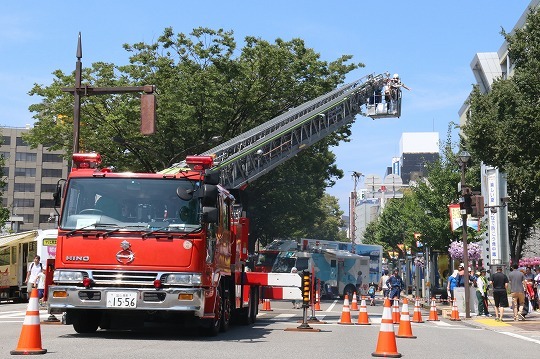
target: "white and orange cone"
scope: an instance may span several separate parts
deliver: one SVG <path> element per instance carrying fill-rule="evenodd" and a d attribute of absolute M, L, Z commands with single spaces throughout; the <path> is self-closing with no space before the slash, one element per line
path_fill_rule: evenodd
<path fill-rule="evenodd" d="M 389 299 L 385 297 L 380 330 L 377 343 L 376 350 L 372 354 L 373 357 L 385 357 L 398 358 L 403 355 L 397 351 L 397 347 L 393 324 L 392 314 L 392 310 Z"/>
<path fill-rule="evenodd" d="M 341 316 L 339 321 L 338 324 L 353 324 L 351 320 L 351 317 L 349 303 L 348 295 L 345 295 L 344 302 L 344 303 Z"/>
<path fill-rule="evenodd" d="M 432 298 L 430 309 L 430 312 L 429 316 L 428 321 L 439 321 L 435 298 Z"/>
<path fill-rule="evenodd" d="M 415 301 L 415 305 L 414 310 L 412 322 L 417 323 L 422 323 L 424 322 L 422 318 L 420 308 L 419 301 L 417 298 Z"/>
<path fill-rule="evenodd" d="M 370 323 L 367 311 L 367 307 L 365 297 L 362 297 L 362 298 L 360 306 L 358 319 L 357 324 L 362 325 L 371 325 L 371 323 Z"/>
<path fill-rule="evenodd" d="M 393 324 L 399 324 L 400 322 L 400 318 L 399 303 L 399 299 L 395 298 L 393 300 L 392 314 Z"/>
<path fill-rule="evenodd" d="M 408 299 L 404 297 L 403 302 L 402 309 L 399 327 L 398 330 L 396 337 L 401 338 L 416 338 L 416 336 L 414 336 L 412 332 L 412 328 L 410 320 L 410 316 L 408 306 Z"/>
<path fill-rule="evenodd" d="M 19 340 L 16 350 L 9 351 L 13 355 L 21 355 L 44 354 L 48 351 L 42 348 L 40 324 L 39 305 L 38 291 L 35 287 L 31 293 L 30 297 Z"/>
<path fill-rule="evenodd" d="M 263 309 L 262 307 L 261 311 L 274 311 L 271 308 L 270 299 L 264 299 L 263 302 Z"/>
<path fill-rule="evenodd" d="M 452 309 L 451 316 L 450 320 L 455 321 L 459 321 L 461 320 L 459 314 L 458 308 L 457 306 L 456 299 L 454 299 Z"/>
<path fill-rule="evenodd" d="M 357 311 L 359 310 L 357 297 L 356 292 L 353 292 L 352 302 L 351 303 L 350 310 L 353 311 Z"/>

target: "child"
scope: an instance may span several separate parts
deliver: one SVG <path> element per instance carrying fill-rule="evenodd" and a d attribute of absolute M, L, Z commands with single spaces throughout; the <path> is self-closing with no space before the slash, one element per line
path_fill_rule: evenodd
<path fill-rule="evenodd" d="M 370 298 L 370 305 L 373 306 L 375 305 L 375 300 L 374 300 L 377 287 L 378 287 L 376 283 L 372 282 L 370 284 L 369 282 L 368 294 Z"/>
<path fill-rule="evenodd" d="M 39 304 L 41 306 L 43 306 L 43 301 L 45 285 L 46 273 L 46 269 L 42 269 L 42 271 L 38 274 L 35 282 L 35 286 L 38 290 Z"/>

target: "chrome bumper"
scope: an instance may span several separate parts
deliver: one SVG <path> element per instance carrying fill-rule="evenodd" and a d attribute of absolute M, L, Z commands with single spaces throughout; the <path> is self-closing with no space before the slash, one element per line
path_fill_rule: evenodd
<path fill-rule="evenodd" d="M 124 310 L 147 311 L 173 311 L 190 312 L 199 317 L 204 316 L 204 289 L 200 288 L 168 288 L 159 290 L 148 288 L 88 288 L 90 289 L 73 286 L 57 286 L 49 286 L 48 297 L 48 306 L 50 314 L 59 314 L 70 309 Z M 136 293 L 137 300 L 135 307 L 113 307 L 107 306 L 107 293 L 113 292 Z M 192 294 L 193 300 L 182 300 L 178 298 L 180 294 Z M 64 297 L 55 296 L 55 292 L 64 292 L 68 294 Z"/>

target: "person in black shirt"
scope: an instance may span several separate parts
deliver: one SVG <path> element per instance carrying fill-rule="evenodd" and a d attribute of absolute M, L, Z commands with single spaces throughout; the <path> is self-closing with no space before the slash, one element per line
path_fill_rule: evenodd
<path fill-rule="evenodd" d="M 509 306 L 508 302 L 508 298 L 507 289 L 509 281 L 507 276 L 502 272 L 502 267 L 498 265 L 496 273 L 491 276 L 491 283 L 493 290 L 493 296 L 495 304 L 495 311 L 496 321 L 503 321 L 503 316 L 504 308 Z"/>

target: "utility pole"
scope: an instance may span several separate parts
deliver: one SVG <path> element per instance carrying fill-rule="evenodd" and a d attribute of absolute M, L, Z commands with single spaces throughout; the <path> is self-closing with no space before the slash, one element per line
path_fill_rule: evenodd
<path fill-rule="evenodd" d="M 465 173 L 467 164 L 470 158 L 470 154 L 463 150 L 458 156 L 458 161 L 461 171 L 461 193 L 462 197 L 459 201 L 464 204 L 462 209 L 461 207 L 462 223 L 462 230 L 463 252 L 463 257 L 465 277 L 464 279 L 465 299 L 465 317 L 469 319 L 470 317 L 470 299 L 469 272 L 467 233 L 467 217 L 471 199 L 471 195 L 470 190 L 466 183 Z"/>
<path fill-rule="evenodd" d="M 96 88 L 88 86 L 82 86 L 82 53 L 81 34 L 79 31 L 76 55 L 77 59 L 75 73 L 75 88 L 62 88 L 62 91 L 74 94 L 73 141 L 73 153 L 79 152 L 80 118 L 81 100 L 81 96 L 113 94 L 143 92 L 141 99 L 141 133 L 147 135 L 155 133 L 156 110 L 155 85 L 150 85 L 131 87 L 110 87 Z"/>
<path fill-rule="evenodd" d="M 351 194 L 350 203 L 350 225 L 351 247 L 351 253 L 355 253 L 356 237 L 356 217 L 357 195 L 357 185 L 359 180 L 361 176 L 364 176 L 359 172 L 353 171 L 352 177 L 354 182 L 354 188 Z"/>

